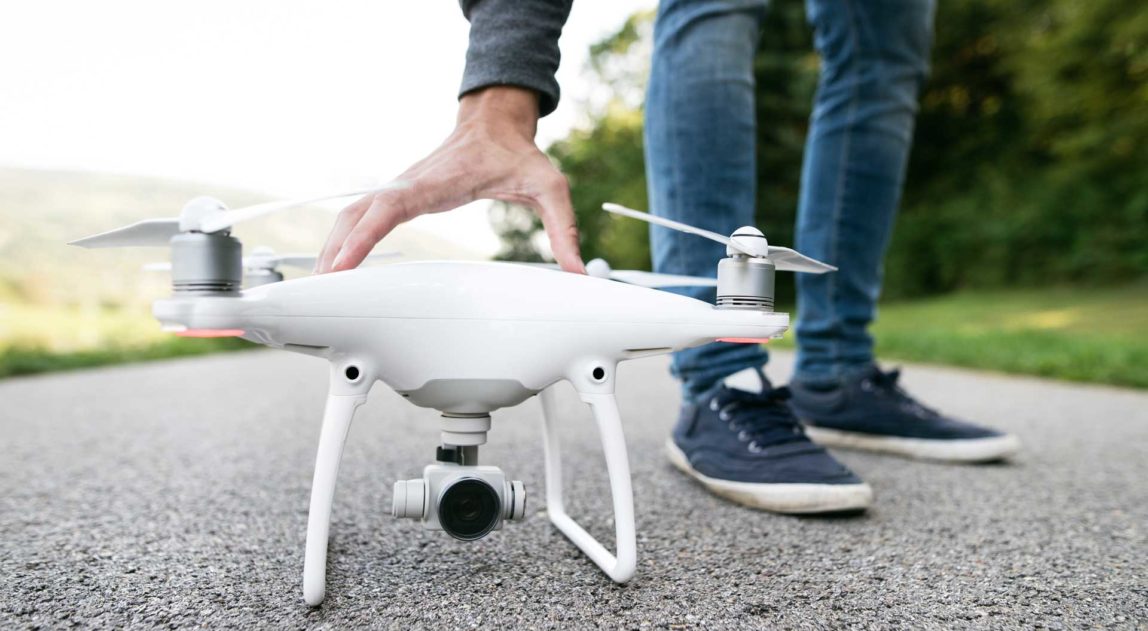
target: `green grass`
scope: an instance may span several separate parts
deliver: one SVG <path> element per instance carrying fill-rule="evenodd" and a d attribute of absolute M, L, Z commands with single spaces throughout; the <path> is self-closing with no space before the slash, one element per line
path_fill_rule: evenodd
<path fill-rule="evenodd" d="M 1148 388 L 1148 286 L 1138 285 L 1112 289 L 1065 288 L 962 293 L 926 300 L 882 304 L 873 330 L 881 360 L 897 359 L 945 364 L 1062 379 L 1143 388 Z M 779 345 L 793 347 L 792 335 Z"/>
<path fill-rule="evenodd" d="M 253 344 L 234 338 L 200 339 L 181 338 L 162 332 L 157 322 L 152 318 L 146 305 L 96 307 L 92 306 L 55 307 L 39 305 L 0 303 L 0 378 L 129 362 L 152 360 L 233 350 L 256 348 Z"/>
<path fill-rule="evenodd" d="M 0 378 L 131 362 L 135 362 L 205 354 L 225 351 L 258 348 L 250 342 L 234 338 L 198 339 L 173 338 L 144 345 L 112 347 L 68 352 L 52 351 L 37 347 L 14 346 L 0 351 Z"/>

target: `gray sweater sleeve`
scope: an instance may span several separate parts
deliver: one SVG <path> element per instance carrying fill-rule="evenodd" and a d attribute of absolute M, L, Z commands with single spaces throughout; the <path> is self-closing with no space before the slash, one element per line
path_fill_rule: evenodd
<path fill-rule="evenodd" d="M 460 0 L 462 11 L 471 24 L 465 69 L 459 97 L 477 89 L 494 85 L 512 85 L 534 90 L 540 94 L 540 115 L 545 116 L 556 108 L 559 98 L 559 86 L 555 78 L 560 58 L 558 40 L 569 13 L 573 0 Z"/>

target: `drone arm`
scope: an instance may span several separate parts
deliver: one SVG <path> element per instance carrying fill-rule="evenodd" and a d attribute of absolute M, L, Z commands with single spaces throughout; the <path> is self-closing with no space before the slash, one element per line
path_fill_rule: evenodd
<path fill-rule="evenodd" d="M 540 394 L 543 410 L 544 455 L 546 474 L 547 512 L 553 524 L 587 555 L 616 583 L 625 583 L 631 579 L 636 569 L 636 539 L 630 471 L 621 421 L 613 393 L 580 392 L 581 397 L 593 410 L 602 441 L 611 487 L 616 528 L 616 555 L 609 551 L 566 513 L 563 499 L 561 465 L 556 427 L 556 407 L 551 387 Z"/>
<path fill-rule="evenodd" d="M 305 552 L 303 589 L 305 602 L 311 606 L 318 606 L 325 599 L 326 562 L 331 511 L 341 457 L 355 409 L 366 401 L 371 382 L 361 375 L 359 381 L 367 384 L 353 389 L 338 381 L 342 378 L 339 371 L 332 366 L 332 388 L 327 400 L 322 425 L 311 491 Z"/>

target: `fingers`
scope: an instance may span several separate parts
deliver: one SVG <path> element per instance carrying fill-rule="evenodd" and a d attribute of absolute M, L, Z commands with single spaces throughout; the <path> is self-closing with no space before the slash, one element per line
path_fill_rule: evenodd
<path fill-rule="evenodd" d="M 377 194 L 352 230 L 346 235 L 338 251 L 333 257 L 329 270 L 333 272 L 355 268 L 363 261 L 377 243 L 397 226 L 408 218 L 406 213 L 403 209 L 408 207 L 402 200 L 400 195 Z"/>
<path fill-rule="evenodd" d="M 556 172 L 538 196 L 536 209 L 540 216 L 551 245 L 552 252 L 559 265 L 564 271 L 585 274 L 586 270 L 580 254 L 579 235 L 567 181 L 564 176 Z"/>
<path fill-rule="evenodd" d="M 377 243 L 389 234 L 395 227 L 419 214 L 445 211 L 472 201 L 469 185 L 465 178 L 454 178 L 444 181 L 434 176 L 423 176 L 409 172 L 402 177 L 405 186 L 379 192 L 369 199 L 365 209 L 360 212 L 361 206 L 347 210 L 348 224 L 337 225 L 331 236 L 329 249 L 325 248 L 324 266 L 320 268 L 321 272 L 341 271 L 357 267 L 366 257 Z"/>
<path fill-rule="evenodd" d="M 495 130 L 477 130 L 461 126 L 444 145 L 408 170 L 399 178 L 407 186 L 378 192 L 357 201 L 341 212 L 320 254 L 316 269 L 320 273 L 351 269 L 360 264 L 377 243 L 397 226 L 419 214 L 447 211 L 479 198 L 493 198 L 532 206 L 541 218 L 555 257 L 562 270 L 585 274 L 579 246 L 579 238 L 567 180 L 538 149 L 530 137 L 520 137 Z"/>
<path fill-rule="evenodd" d="M 343 209 L 339 214 L 333 227 L 321 251 L 313 273 L 325 273 L 329 271 L 334 260 L 347 236 L 370 206 L 375 196 L 371 195 L 366 195 Z"/>

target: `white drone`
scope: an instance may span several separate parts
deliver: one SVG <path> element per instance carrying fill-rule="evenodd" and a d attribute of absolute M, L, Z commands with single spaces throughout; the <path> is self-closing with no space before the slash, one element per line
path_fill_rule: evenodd
<path fill-rule="evenodd" d="M 617 583 L 629 581 L 636 569 L 636 545 L 631 480 L 622 425 L 614 395 L 617 363 L 716 341 L 756 343 L 780 336 L 788 328 L 788 314 L 772 312 L 774 269 L 820 273 L 836 269 L 787 249 L 768 245 L 761 231 L 746 226 L 728 237 L 607 203 L 605 210 L 710 238 L 728 246 L 714 279 L 614 270 L 595 262 L 586 276 L 519 264 L 434 261 L 403 263 L 293 279 L 240 290 L 243 273 L 241 245 L 228 231 L 234 224 L 273 211 L 317 200 L 373 192 L 357 192 L 228 211 L 218 200 L 199 197 L 186 205 L 178 218 L 145 221 L 73 242 L 82 247 L 171 246 L 173 295 L 154 304 L 153 312 L 165 330 L 192 337 L 236 336 L 271 347 L 325 358 L 330 364 L 330 387 L 322 424 L 311 493 L 303 577 L 303 599 L 313 607 L 323 602 L 330 514 L 341 455 L 354 410 L 365 402 L 374 382 L 382 381 L 413 404 L 440 411 L 441 445 L 423 477 L 394 484 L 393 515 L 418 519 L 461 540 L 475 540 L 526 514 L 524 484 L 509 480 L 498 467 L 478 465 L 478 447 L 485 443 L 493 411 L 518 404 L 539 393 L 542 406 L 547 510 L 551 522 Z M 614 507 L 616 551 L 610 552 L 569 516 L 564 508 L 553 384 L 568 380 L 594 413 L 603 445 Z M 717 305 L 647 287 L 648 286 L 717 285 Z"/>

